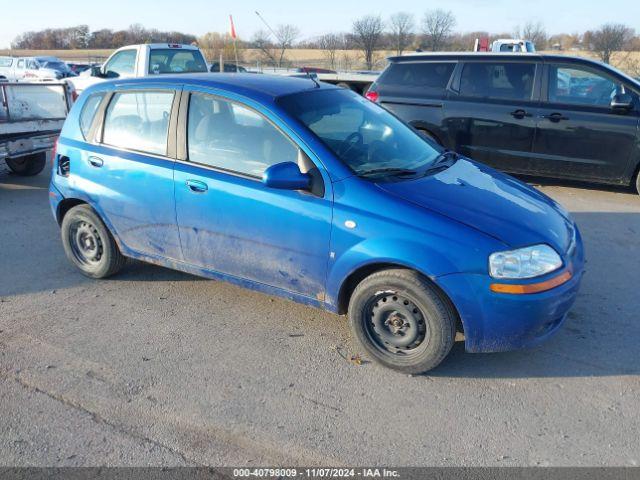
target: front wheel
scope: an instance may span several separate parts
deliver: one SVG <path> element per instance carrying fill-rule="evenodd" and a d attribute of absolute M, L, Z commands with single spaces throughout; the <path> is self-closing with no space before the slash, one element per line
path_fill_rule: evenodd
<path fill-rule="evenodd" d="M 105 278 L 116 273 L 124 266 L 126 259 L 120 252 L 114 239 L 100 218 L 89 205 L 78 205 L 67 212 L 63 219 L 61 229 L 62 239 L 65 252 L 69 260 L 85 275 L 92 278 Z"/>
<path fill-rule="evenodd" d="M 46 152 L 41 152 L 39 153 L 33 154 L 15 158 L 7 158 L 6 163 L 13 172 L 19 175 L 26 176 L 33 176 L 38 174 L 45 168 L 46 162 Z"/>
<path fill-rule="evenodd" d="M 456 314 L 452 306 L 430 282 L 417 272 L 403 269 L 390 269 L 375 273 L 366 278 L 356 287 L 350 300 L 348 313 L 350 326 L 353 334 L 366 352 L 379 362 L 388 367 L 406 373 L 414 374 L 428 371 L 440 364 L 452 348 L 455 338 Z"/>

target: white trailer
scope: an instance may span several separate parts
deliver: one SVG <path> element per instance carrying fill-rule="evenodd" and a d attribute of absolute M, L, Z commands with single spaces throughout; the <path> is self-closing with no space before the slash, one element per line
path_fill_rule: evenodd
<path fill-rule="evenodd" d="M 0 83 L 0 160 L 4 160 L 14 173 L 27 176 L 39 174 L 46 166 L 46 153 L 53 148 L 73 100 L 71 87 L 65 83 L 5 83 Z"/>

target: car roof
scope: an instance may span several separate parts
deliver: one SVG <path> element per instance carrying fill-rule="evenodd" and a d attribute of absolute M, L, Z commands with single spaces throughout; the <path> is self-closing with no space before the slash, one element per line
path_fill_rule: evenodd
<path fill-rule="evenodd" d="M 319 82 L 320 87 L 312 80 L 306 76 L 294 77 L 249 73 L 214 73 L 179 74 L 175 75 L 159 75 L 141 78 L 111 81 L 97 84 L 96 87 L 112 85 L 118 86 L 135 85 L 156 87 L 160 84 L 177 84 L 215 88 L 250 97 L 263 97 L 272 98 L 319 88 L 328 89 L 337 87 Z"/>
<path fill-rule="evenodd" d="M 522 52 L 518 53 L 506 52 L 417 52 L 398 56 L 394 56 L 387 58 L 391 62 L 397 62 L 427 60 L 431 59 L 446 60 L 471 59 L 476 60 L 494 60 L 498 59 L 505 60 L 523 60 L 546 61 L 560 61 L 568 63 L 585 63 L 600 64 L 602 63 L 588 58 L 583 57 L 553 54 L 544 54 L 533 52 Z"/>

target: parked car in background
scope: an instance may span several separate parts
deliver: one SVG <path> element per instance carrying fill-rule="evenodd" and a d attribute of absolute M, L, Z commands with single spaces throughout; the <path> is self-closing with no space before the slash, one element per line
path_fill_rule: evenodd
<path fill-rule="evenodd" d="M 640 193 L 639 169 L 640 165 L 640 83 L 610 66 L 587 59 L 555 55 L 453 53 L 449 54 L 418 54 L 390 58 L 390 64 L 367 93 L 367 97 L 390 110 L 439 144 L 506 172 L 620 185 L 634 185 Z"/>
<path fill-rule="evenodd" d="M 35 57 L 18 57 L 2 56 L 0 59 L 0 75 L 10 81 L 59 80 L 65 76 L 62 72 L 55 68 L 48 67 L 43 64 Z"/>
<path fill-rule="evenodd" d="M 92 65 L 93 64 L 87 63 L 66 62 L 66 64 L 71 71 L 77 75 L 78 75 L 83 72 L 88 70 L 91 69 Z"/>
<path fill-rule="evenodd" d="M 336 74 L 338 73 L 334 70 L 325 68 L 304 66 L 296 69 L 296 72 L 303 73 L 329 74 Z"/>
<path fill-rule="evenodd" d="M 90 278 L 103 278 L 117 273 L 127 256 L 207 277 L 224 280 L 347 315 L 355 337 L 374 360 L 406 373 L 422 372 L 438 366 L 452 348 L 457 329 L 463 329 L 468 352 L 501 351 L 540 343 L 559 329 L 578 292 L 583 270 L 583 249 L 579 231 L 567 212 L 551 199 L 522 182 L 437 146 L 382 108 L 350 90 L 319 83 L 312 79 L 263 75 L 221 74 L 170 76 L 112 82 L 91 87 L 76 102 L 59 137 L 49 195 L 53 214 L 60 225 L 64 249 L 71 263 Z"/>
<path fill-rule="evenodd" d="M 70 79 L 79 95 L 88 86 L 110 79 L 119 78 L 137 78 L 158 75 L 208 72 L 208 67 L 204 56 L 198 47 L 189 44 L 156 44 L 130 45 L 116 50 L 106 61 L 102 66 L 92 68 L 84 72 L 80 76 Z"/>
<path fill-rule="evenodd" d="M 42 68 L 52 69 L 60 73 L 60 78 L 70 77 L 78 75 L 72 71 L 65 62 L 56 57 L 48 56 L 37 56 L 36 59 Z"/>
<path fill-rule="evenodd" d="M 47 152 L 52 149 L 73 101 L 71 86 L 65 83 L 14 83 L 0 83 L 0 160 L 4 160 L 10 169 L 16 174 L 28 176 L 40 173 L 45 168 Z"/>
<path fill-rule="evenodd" d="M 520 39 L 500 39 L 490 42 L 488 37 L 482 37 L 475 40 L 473 51 L 476 52 L 491 52 L 524 53 L 535 53 L 535 48 L 533 42 Z"/>
<path fill-rule="evenodd" d="M 235 72 L 246 73 L 247 69 L 243 66 L 225 62 L 222 67 L 222 73 L 231 73 Z M 221 72 L 220 62 L 213 62 L 210 68 L 210 72 L 217 73 Z"/>

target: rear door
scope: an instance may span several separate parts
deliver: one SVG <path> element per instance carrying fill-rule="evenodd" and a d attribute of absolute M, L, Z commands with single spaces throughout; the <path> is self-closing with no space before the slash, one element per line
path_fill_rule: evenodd
<path fill-rule="evenodd" d="M 379 96 L 379 103 L 405 121 L 421 131 L 428 132 L 437 141 L 446 145 L 448 138 L 443 126 L 443 108 L 448 86 L 456 65 L 457 61 L 403 61 L 391 63 L 375 84 L 375 90 Z"/>
<path fill-rule="evenodd" d="M 324 297 L 332 215 L 332 193 L 328 175 L 311 160 L 312 153 L 301 148 L 292 141 L 292 131 L 285 132 L 286 127 L 243 103 L 194 91 L 181 110 L 181 132 L 186 133 L 184 160 L 176 162 L 175 177 L 176 211 L 185 262 L 196 266 L 303 295 L 318 300 Z M 311 172 L 318 188 L 316 193 L 275 189 L 265 186 L 261 180 L 262 173 L 271 165 L 288 161 L 296 162 L 303 172 Z"/>
<path fill-rule="evenodd" d="M 87 130 L 91 109 L 96 108 L 96 98 L 103 94 L 92 95 L 85 101 L 80 117 L 80 126 L 88 140 L 93 140 L 77 151 L 80 158 L 71 158 L 71 172 L 82 191 L 88 192 L 96 207 L 110 224 L 125 247 L 151 259 L 158 258 L 182 259 L 175 215 L 175 206 L 173 184 L 173 173 L 175 146 L 175 135 L 169 135 L 170 128 L 175 133 L 175 116 L 180 93 L 180 89 L 163 86 L 156 89 L 143 89 L 127 88 L 106 94 L 99 107 L 96 122 Z"/>
<path fill-rule="evenodd" d="M 622 84 L 606 72 L 595 67 L 573 63 L 567 64 L 553 62 L 546 65 L 543 89 L 543 102 L 540 109 L 537 136 L 534 148 L 534 172 L 550 176 L 618 182 L 628 175 L 627 171 L 631 156 L 638 141 L 638 126 L 639 116 L 636 97 L 636 108 L 629 112 L 613 111 L 610 106 L 613 96 L 624 88 Z"/>
<path fill-rule="evenodd" d="M 453 146 L 458 152 L 499 169 L 511 172 L 526 172 L 530 170 L 531 154 L 534 140 L 539 98 L 539 78 L 541 66 L 538 62 L 510 60 L 503 61 L 485 60 L 481 61 L 466 61 L 460 65 L 452 89 L 455 93 L 451 94 L 445 106 L 445 125 Z"/>

